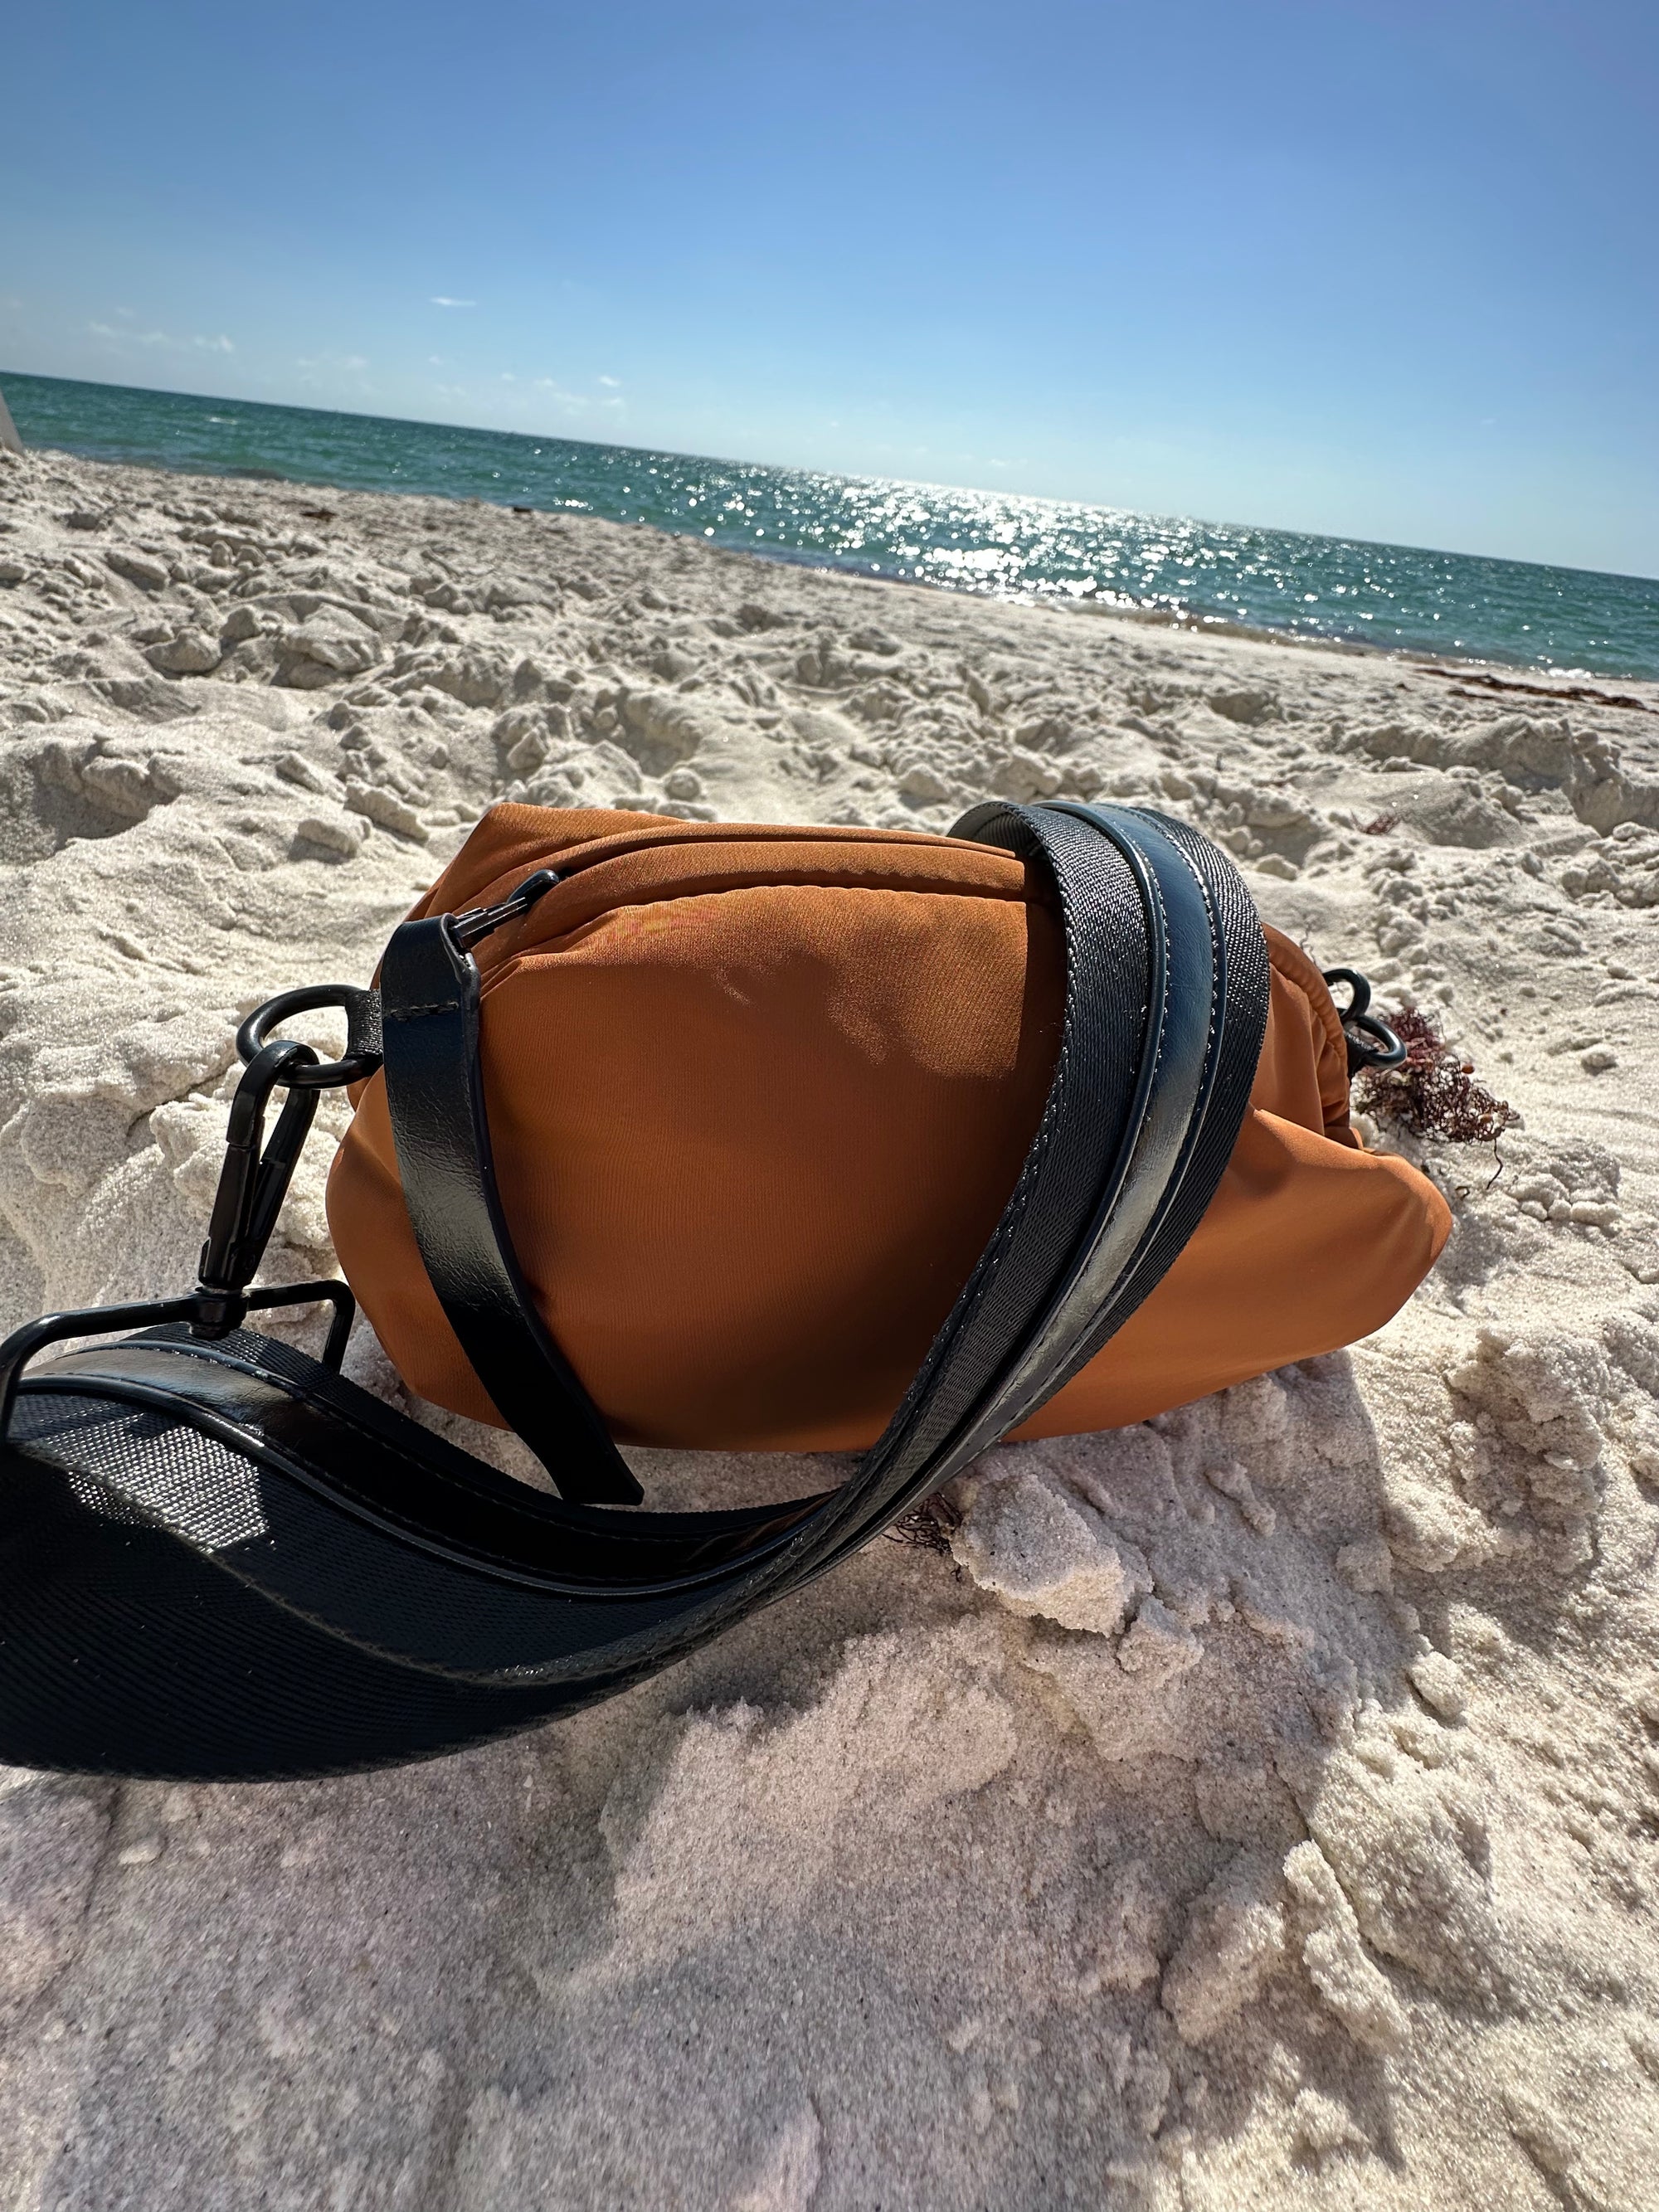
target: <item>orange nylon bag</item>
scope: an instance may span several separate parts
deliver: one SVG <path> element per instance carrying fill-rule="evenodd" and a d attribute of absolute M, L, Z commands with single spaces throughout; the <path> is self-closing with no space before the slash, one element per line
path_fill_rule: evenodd
<path fill-rule="evenodd" d="M 1066 957 L 1054 882 L 1033 860 L 967 839 L 870 830 L 690 823 L 634 813 L 500 805 L 486 816 L 414 913 L 416 918 L 494 907 L 537 870 L 558 878 L 514 925 L 478 944 L 480 1062 L 500 1203 L 534 1307 L 616 1439 L 655 1445 L 784 1451 L 854 1450 L 881 1435 L 996 1228 L 1042 1119 L 1060 1045 Z M 1348 1120 L 1348 1037 L 1319 969 L 1279 932 L 1267 928 L 1267 1024 L 1247 1108 L 1208 1208 L 1145 1302 L 1012 1437 L 1042 1437 L 1128 1425 L 1254 1375 L 1353 1342 L 1393 1316 L 1430 1269 L 1450 1229 L 1441 1195 L 1403 1161 L 1366 1152 Z M 418 1395 L 452 1411 L 503 1425 L 433 1291 L 404 1200 L 383 1074 L 353 1091 L 357 1110 L 330 1173 L 328 1219 L 345 1273 L 395 1366 Z"/>

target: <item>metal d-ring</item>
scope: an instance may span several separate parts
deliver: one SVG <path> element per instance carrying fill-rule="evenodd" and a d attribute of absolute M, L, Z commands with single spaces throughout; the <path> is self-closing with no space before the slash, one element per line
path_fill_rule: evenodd
<path fill-rule="evenodd" d="M 315 1057 L 287 1064 L 277 1079 L 292 1091 L 320 1091 L 368 1080 L 382 1065 L 381 1005 L 378 991 L 352 986 L 325 984 L 294 989 L 277 994 L 254 1010 L 241 1024 L 236 1037 L 237 1051 L 250 1067 L 272 1041 L 272 1031 L 294 1015 L 325 1007 L 337 1007 L 346 1014 L 348 1034 L 345 1052 L 338 1060 L 319 1063 Z M 520 918 L 561 880 L 556 872 L 543 869 L 527 877 L 507 898 L 491 907 L 470 908 L 449 918 L 448 926 L 460 951 L 466 951 L 505 924 Z"/>
<path fill-rule="evenodd" d="M 1364 1071 L 1382 1072 L 1403 1065 L 1407 1057 L 1407 1047 L 1389 1026 L 1369 1011 L 1371 994 L 1370 981 L 1361 972 L 1345 966 L 1322 972 L 1327 986 L 1346 982 L 1351 990 L 1347 1006 L 1335 1006 L 1344 1033 L 1347 1051 L 1347 1070 L 1350 1079 Z"/>
<path fill-rule="evenodd" d="M 1322 972 L 1322 979 L 1328 987 L 1344 981 L 1349 986 L 1351 994 L 1348 1006 L 1336 1007 L 1340 1019 L 1346 1024 L 1350 1018 L 1364 1014 L 1369 1007 L 1371 994 L 1370 981 L 1361 972 L 1348 967 L 1339 966 Z"/>
<path fill-rule="evenodd" d="M 338 1060 L 324 1062 L 311 1053 L 307 1062 L 288 1064 L 277 1079 L 293 1091 L 319 1091 L 367 1080 L 380 1068 L 382 1060 L 380 1004 L 378 992 L 353 986 L 325 984 L 295 989 L 277 994 L 252 1011 L 238 1030 L 235 1045 L 241 1060 L 250 1066 L 272 1042 L 271 1031 L 294 1015 L 325 1007 L 337 1007 L 346 1014 L 348 1036 L 345 1053 Z"/>

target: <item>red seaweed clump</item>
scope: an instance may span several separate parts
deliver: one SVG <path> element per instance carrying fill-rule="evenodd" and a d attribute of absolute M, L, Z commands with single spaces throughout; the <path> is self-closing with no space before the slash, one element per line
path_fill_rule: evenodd
<path fill-rule="evenodd" d="M 1447 1044 L 1429 1018 L 1418 1009 L 1407 1009 L 1384 1018 L 1407 1049 L 1404 1064 L 1389 1071 L 1366 1070 L 1358 1080 L 1356 1103 L 1373 1116 L 1399 1123 L 1418 1137 L 1440 1137 L 1455 1143 L 1493 1143 L 1520 1118 L 1513 1109 L 1474 1079 L 1474 1066 Z"/>

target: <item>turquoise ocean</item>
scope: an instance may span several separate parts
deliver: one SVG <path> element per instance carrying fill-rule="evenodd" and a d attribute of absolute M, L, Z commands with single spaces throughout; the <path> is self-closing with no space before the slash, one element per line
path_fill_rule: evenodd
<path fill-rule="evenodd" d="M 1123 608 L 1224 625 L 1558 672 L 1659 678 L 1659 580 L 1255 527 L 1168 518 L 1052 500 L 791 469 L 620 447 L 0 373 L 0 382 L 24 442 L 93 457 L 229 477 L 487 501 L 645 525 L 781 560 L 992 596 Z"/>

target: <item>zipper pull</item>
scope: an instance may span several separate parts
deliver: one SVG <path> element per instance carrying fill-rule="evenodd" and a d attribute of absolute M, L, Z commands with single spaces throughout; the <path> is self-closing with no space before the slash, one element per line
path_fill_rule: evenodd
<path fill-rule="evenodd" d="M 472 908 L 449 918 L 449 932 L 460 950 L 469 953 L 476 945 L 503 926 L 521 917 L 562 879 L 556 872 L 550 870 L 538 870 L 525 879 L 508 896 L 494 906 Z"/>

